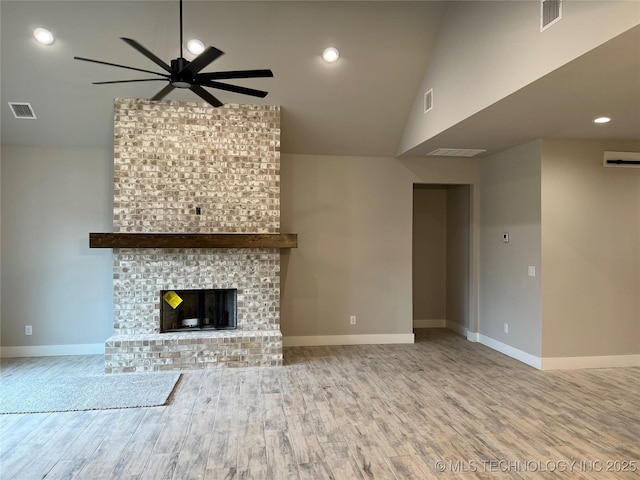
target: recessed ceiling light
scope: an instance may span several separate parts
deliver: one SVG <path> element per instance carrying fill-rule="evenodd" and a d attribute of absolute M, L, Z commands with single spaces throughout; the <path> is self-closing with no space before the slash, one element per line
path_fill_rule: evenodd
<path fill-rule="evenodd" d="M 187 42 L 187 49 L 191 54 L 198 55 L 202 53 L 205 49 L 203 42 L 197 39 L 192 39 Z"/>
<path fill-rule="evenodd" d="M 602 124 L 607 123 L 611 121 L 611 118 L 602 116 L 604 117 L 599 117 L 594 119 L 593 122 L 597 124 Z"/>
<path fill-rule="evenodd" d="M 332 63 L 338 60 L 339 56 L 340 55 L 338 50 L 334 47 L 327 47 L 323 52 L 322 56 L 325 61 L 329 63 Z"/>
<path fill-rule="evenodd" d="M 54 41 L 54 37 L 52 33 L 48 30 L 43 28 L 36 28 L 34 31 L 34 36 L 38 42 L 45 45 L 51 45 Z"/>

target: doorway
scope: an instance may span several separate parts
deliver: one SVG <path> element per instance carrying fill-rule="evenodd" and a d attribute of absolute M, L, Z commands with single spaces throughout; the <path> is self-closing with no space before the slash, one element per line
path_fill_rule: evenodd
<path fill-rule="evenodd" d="M 413 328 L 448 328 L 466 336 L 469 329 L 471 317 L 471 202 L 471 185 L 413 184 L 413 235 L 412 268 Z"/>

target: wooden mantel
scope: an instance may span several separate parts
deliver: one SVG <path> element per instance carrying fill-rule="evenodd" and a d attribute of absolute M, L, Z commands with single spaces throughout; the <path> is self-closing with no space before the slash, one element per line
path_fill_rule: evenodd
<path fill-rule="evenodd" d="M 90 248 L 276 248 L 280 249 L 297 248 L 297 234 L 195 234 L 149 233 L 90 233 Z"/>

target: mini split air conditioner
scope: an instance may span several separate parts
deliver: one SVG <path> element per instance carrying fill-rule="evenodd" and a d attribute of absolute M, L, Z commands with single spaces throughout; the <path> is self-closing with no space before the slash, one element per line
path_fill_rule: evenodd
<path fill-rule="evenodd" d="M 640 152 L 626 152 L 604 151 L 603 165 L 606 167 L 623 168 L 640 168 Z"/>

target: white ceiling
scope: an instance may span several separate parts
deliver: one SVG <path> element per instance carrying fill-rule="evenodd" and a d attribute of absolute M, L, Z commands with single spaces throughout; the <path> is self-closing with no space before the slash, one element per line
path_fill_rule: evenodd
<path fill-rule="evenodd" d="M 430 57 L 447 2 L 421 1 L 396 1 L 323 2 L 311 1 L 184 1 L 185 40 L 194 36 L 226 53 L 204 71 L 270 68 L 276 77 L 229 82 L 269 91 L 265 100 L 219 91 L 212 92 L 225 103 L 268 103 L 282 106 L 282 152 L 289 153 L 382 156 L 394 156 L 412 103 Z M 1 61 L 0 81 L 2 143 L 15 145 L 112 147 L 113 97 L 151 97 L 164 85 L 160 82 L 94 86 L 93 81 L 144 78 L 145 74 L 73 60 L 74 55 L 158 71 L 158 67 L 118 38 L 131 37 L 168 63 L 179 54 L 178 0 L 132 1 L 1 1 L 0 5 Z M 406 153 L 419 157 L 438 147 L 504 149 L 535 138 L 560 136 L 640 139 L 640 26 L 633 29 Z M 597 106 L 616 120 L 599 130 L 579 117 Z M 9 102 L 30 102 L 38 118 L 34 120 L 15 120 L 8 106 Z M 57 42 L 47 48 L 36 43 L 31 32 L 40 25 L 55 33 Z M 342 56 L 336 64 L 324 64 L 319 55 L 330 44 L 339 48 Z M 167 98 L 173 100 L 200 100 L 190 92 L 173 91 Z"/>

